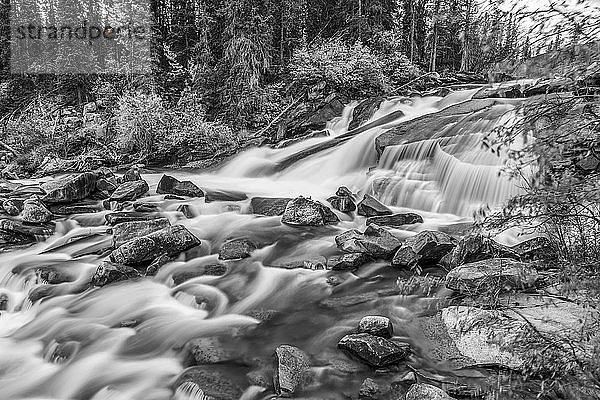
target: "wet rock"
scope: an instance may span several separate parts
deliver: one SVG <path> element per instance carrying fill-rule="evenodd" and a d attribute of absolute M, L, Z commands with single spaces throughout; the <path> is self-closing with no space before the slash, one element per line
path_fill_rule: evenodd
<path fill-rule="evenodd" d="M 510 250 L 517 254 L 522 260 L 529 261 L 549 259 L 556 256 L 556 251 L 549 240 L 544 237 L 539 237 L 524 241 L 511 247 Z"/>
<path fill-rule="evenodd" d="M 24 204 L 24 200 L 22 199 L 18 199 L 14 198 L 16 199 L 7 199 L 3 201 L 2 206 L 5 212 L 10 215 L 12 216 L 16 216 L 20 214 L 23 209 Z"/>
<path fill-rule="evenodd" d="M 371 195 L 365 194 L 361 202 L 357 205 L 358 214 L 364 216 L 369 217 L 378 216 L 393 215 L 392 211 L 378 200 Z"/>
<path fill-rule="evenodd" d="M 16 234 L 15 239 L 16 239 L 21 235 L 31 238 L 45 238 L 51 236 L 54 232 L 54 228 L 49 225 L 28 225 L 18 221 L 6 219 L 0 219 L 0 230 L 12 234 Z"/>
<path fill-rule="evenodd" d="M 310 370 L 310 360 L 308 355 L 301 350 L 295 347 L 287 345 L 281 345 L 275 351 L 275 370 L 273 380 L 275 390 L 278 395 L 284 397 L 291 397 L 295 392 L 299 390 L 310 381 L 311 377 Z"/>
<path fill-rule="evenodd" d="M 35 271 L 39 281 L 52 285 L 70 282 L 74 280 L 69 274 L 64 273 L 61 269 L 54 267 L 40 267 Z"/>
<path fill-rule="evenodd" d="M 397 251 L 392 260 L 392 265 L 407 268 L 411 268 L 417 265 L 424 266 L 433 265 L 437 264 L 440 260 L 456 247 L 457 241 L 450 236 L 444 233 L 436 231 L 423 231 L 416 235 L 407 239 Z"/>
<path fill-rule="evenodd" d="M 272 266 L 279 268 L 288 269 L 300 269 L 298 268 L 313 270 L 325 270 L 326 268 L 327 261 L 325 257 L 319 256 L 314 257 L 297 259 L 288 259 L 280 260 Z"/>
<path fill-rule="evenodd" d="M 197 277 L 208 275 L 213 276 L 220 276 L 225 275 L 228 271 L 227 265 L 219 264 L 210 264 L 197 268 L 199 269 L 175 272 L 172 277 L 175 285 L 180 285 L 188 280 L 193 279 Z"/>
<path fill-rule="evenodd" d="M 348 213 L 356 210 L 356 205 L 352 197 L 348 196 L 336 196 L 329 197 L 327 200 L 331 205 L 335 209 L 341 212 Z"/>
<path fill-rule="evenodd" d="M 396 364 L 405 359 L 409 353 L 408 347 L 402 347 L 395 343 L 385 338 L 364 333 L 345 335 L 338 343 L 338 347 L 356 357 L 366 364 L 375 367 L 384 367 L 392 364 Z"/>
<path fill-rule="evenodd" d="M 248 198 L 246 194 L 242 192 L 233 191 L 211 190 L 207 190 L 205 193 L 205 203 L 216 202 L 233 202 L 246 200 Z"/>
<path fill-rule="evenodd" d="M 341 234 L 336 236 L 335 240 L 337 247 L 341 249 L 342 250 L 344 250 L 343 245 L 347 242 L 352 240 L 359 239 L 363 237 L 363 235 L 360 231 L 356 229 L 351 229 L 353 230 L 346 231 Z"/>
<path fill-rule="evenodd" d="M 41 285 L 34 288 L 28 293 L 28 299 L 33 303 L 34 303 L 45 298 L 51 297 L 55 295 L 56 291 L 56 286 L 47 284 L 49 285 Z"/>
<path fill-rule="evenodd" d="M 192 208 L 189 204 L 183 204 L 179 206 L 178 205 L 177 211 L 183 214 L 186 218 L 191 219 L 196 217 L 196 215 Z"/>
<path fill-rule="evenodd" d="M 321 226 L 329 224 L 335 224 L 340 221 L 337 216 L 327 207 L 316 201 L 301 196 L 288 202 L 284 213 L 282 217 L 282 223 L 290 225 L 307 226 Z"/>
<path fill-rule="evenodd" d="M 505 258 L 495 258 L 466 264 L 458 267 L 449 272 L 446 279 L 446 287 L 453 290 L 463 293 L 476 294 L 492 291 L 508 291 L 521 290 L 533 287 L 539 277 L 536 269 L 528 264 Z"/>
<path fill-rule="evenodd" d="M 362 235 L 357 235 L 355 230 L 350 231 L 336 237 L 336 242 L 341 250 L 347 252 L 352 253 L 363 252 L 375 258 L 390 259 L 402 244 L 400 239 L 385 229 L 375 224 L 370 224 Z"/>
<path fill-rule="evenodd" d="M 139 221 L 148 221 L 157 219 L 164 218 L 164 217 L 157 213 L 151 214 L 139 212 L 116 212 L 114 213 L 106 214 L 105 219 L 109 225 L 114 226 L 121 223 Z"/>
<path fill-rule="evenodd" d="M 368 121 L 375 113 L 379 109 L 380 105 L 385 99 L 385 98 L 377 96 L 362 101 L 354 108 L 353 113 L 353 117 L 348 127 L 348 130 L 352 130 L 362 125 Z"/>
<path fill-rule="evenodd" d="M 520 257 L 517 253 L 509 248 L 498 243 L 492 239 L 479 234 L 468 235 L 460 239 L 456 247 L 441 260 L 441 264 L 450 270 L 464 264 L 494 258 L 510 258 L 519 259 Z"/>
<path fill-rule="evenodd" d="M 172 257 L 167 254 L 163 254 L 150 263 L 150 264 L 147 268 L 145 274 L 145 276 L 155 276 L 159 269 L 161 268 L 168 263 L 172 261 L 173 261 L 173 257 Z"/>
<path fill-rule="evenodd" d="M 165 174 L 162 177 L 158 184 L 157 189 L 157 194 L 172 194 L 181 196 L 194 197 L 204 197 L 204 192 L 200 188 L 190 181 L 180 181 L 175 178 Z"/>
<path fill-rule="evenodd" d="M 452 400 L 454 399 L 445 392 L 443 390 L 428 384 L 420 383 L 411 385 L 406 395 L 406 400 Z"/>
<path fill-rule="evenodd" d="M 519 98 L 523 97 L 523 93 L 521 89 L 521 85 L 517 84 L 510 84 L 508 85 L 497 85 L 494 87 L 488 87 L 480 89 L 477 93 L 474 94 L 473 99 L 498 98 Z"/>
<path fill-rule="evenodd" d="M 66 176 L 42 184 L 41 187 L 46 194 L 41 199 L 45 204 L 58 203 L 69 203 L 84 199 L 92 194 L 96 189 L 96 184 L 98 177 L 97 173 L 89 172 L 79 174 Z"/>
<path fill-rule="evenodd" d="M 364 316 L 360 321 L 358 327 L 358 333 L 367 333 L 376 336 L 387 338 L 391 338 L 393 335 L 393 326 L 389 318 L 382 316 Z"/>
<path fill-rule="evenodd" d="M 80 346 L 79 342 L 75 341 L 67 341 L 65 342 L 55 343 L 50 349 L 50 353 L 47 358 L 51 362 L 57 364 L 64 364 L 74 356 L 79 350 Z"/>
<path fill-rule="evenodd" d="M 143 202 L 136 201 L 133 205 L 134 211 L 144 213 L 149 213 L 158 212 L 159 208 L 158 204 Z"/>
<path fill-rule="evenodd" d="M 214 364 L 235 360 L 238 356 L 235 351 L 226 345 L 220 337 L 216 336 L 210 336 L 208 337 L 203 337 L 191 340 L 189 344 L 190 351 L 197 365 Z"/>
<path fill-rule="evenodd" d="M 114 225 L 112 229 L 113 237 L 113 248 L 117 248 L 129 241 L 139 237 L 147 235 L 170 226 L 169 220 L 165 218 L 160 218 L 151 220 L 139 221 L 125 222 Z"/>
<path fill-rule="evenodd" d="M 21 215 L 24 222 L 36 224 L 40 224 L 48 222 L 52 220 L 53 215 L 37 198 L 33 198 L 25 201 Z"/>
<path fill-rule="evenodd" d="M 54 214 L 59 215 L 67 215 L 80 214 L 95 213 L 103 211 L 104 209 L 102 205 L 96 202 L 81 202 L 83 203 L 69 204 L 54 204 L 49 206 L 49 210 Z"/>
<path fill-rule="evenodd" d="M 405 225 L 423 223 L 423 219 L 420 215 L 412 213 L 404 213 L 400 214 L 395 214 L 387 216 L 379 216 L 371 217 L 367 218 L 366 225 L 376 224 L 380 226 L 397 227 L 401 227 Z"/>
<path fill-rule="evenodd" d="M 238 238 L 224 242 L 219 251 L 219 260 L 235 260 L 240 259 L 247 258 L 251 257 L 252 253 L 258 248 L 256 244 L 250 240 L 246 238 Z"/>
<path fill-rule="evenodd" d="M 104 178 L 101 178 L 97 180 L 96 185 L 96 193 L 97 193 L 103 198 L 109 198 L 116 189 L 117 189 L 118 185 L 114 182 L 111 181 Z"/>
<path fill-rule="evenodd" d="M 122 264 L 131 265 L 139 264 L 144 262 L 151 261 L 164 254 L 171 256 L 175 256 L 200 244 L 200 240 L 198 239 L 184 227 L 180 225 L 175 225 L 135 239 L 124 244 L 112 252 L 110 256 L 111 261 Z"/>
<path fill-rule="evenodd" d="M 207 366 L 197 366 L 191 367 L 183 371 L 176 381 L 174 387 L 180 390 L 185 386 L 189 388 L 187 393 L 196 392 L 199 388 L 208 399 L 221 400 L 238 400 L 241 396 L 247 385 L 244 372 L 228 366 L 223 366 L 209 365 Z"/>
<path fill-rule="evenodd" d="M 117 282 L 139 278 L 143 277 L 139 271 L 132 267 L 108 261 L 104 261 L 98 266 L 96 271 L 92 278 L 91 283 L 95 286 L 103 286 Z"/>
<path fill-rule="evenodd" d="M 346 186 L 342 186 L 338 188 L 336 192 L 336 196 L 341 196 L 354 197 L 354 195 L 350 189 L 349 190 Z"/>
<path fill-rule="evenodd" d="M 323 130 L 315 131 L 301 137 L 283 140 L 275 145 L 274 148 L 281 149 L 304 141 L 310 139 L 325 137 L 330 137 L 330 131 L 326 129 Z"/>
<path fill-rule="evenodd" d="M 268 216 L 280 216 L 284 214 L 288 202 L 292 200 L 291 198 L 275 198 L 259 197 L 255 197 L 251 199 L 250 205 L 250 209 L 253 214 Z"/>
<path fill-rule="evenodd" d="M 366 378 L 362 383 L 359 390 L 359 400 L 376 400 L 379 393 L 380 395 L 380 390 L 379 386 L 374 380 L 370 378 Z"/>
<path fill-rule="evenodd" d="M 149 187 L 146 181 L 142 180 L 137 180 L 133 181 L 128 181 L 121 184 L 112 194 L 110 198 L 111 201 L 117 201 L 121 202 L 126 201 L 132 201 L 137 199 L 145 195 L 149 191 Z"/>
<path fill-rule="evenodd" d="M 139 166 L 132 166 L 129 170 L 125 172 L 120 181 L 120 183 L 139 181 L 142 180 L 142 179 Z"/>
<path fill-rule="evenodd" d="M 370 256 L 364 253 L 349 253 L 338 256 L 332 257 L 327 260 L 327 268 L 331 270 L 337 271 L 344 270 L 354 270 L 367 263 L 373 259 Z"/>
<path fill-rule="evenodd" d="M 416 374 L 412 371 L 409 371 L 399 378 L 399 379 L 395 380 L 395 382 L 407 387 L 415 383 L 417 383 L 417 378 Z"/>
<path fill-rule="evenodd" d="M 5 293 L 0 293 L 0 311 L 3 311 L 8 310 L 9 304 L 9 298 L 7 294 Z"/>
<path fill-rule="evenodd" d="M 540 79 L 533 84 L 525 88 L 524 93 L 525 96 L 528 97 L 539 95 L 543 95 L 551 93 L 565 92 L 574 90 L 576 87 L 575 82 L 569 78 L 563 78 L 546 78 Z"/>

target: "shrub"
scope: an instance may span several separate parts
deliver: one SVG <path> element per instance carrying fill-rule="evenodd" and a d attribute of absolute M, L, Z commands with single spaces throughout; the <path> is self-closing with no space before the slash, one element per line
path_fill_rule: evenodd
<path fill-rule="evenodd" d="M 290 63 L 289 70 L 292 82 L 302 88 L 306 88 L 321 82 L 325 82 L 334 90 L 354 98 L 366 97 L 383 94 L 389 90 L 389 82 L 383 71 L 383 63 L 369 48 L 359 43 L 349 45 L 338 39 L 333 39 L 307 49 L 296 50 Z"/>
<path fill-rule="evenodd" d="M 372 39 L 370 44 L 374 50 L 382 66 L 382 70 L 389 82 L 393 87 L 397 87 L 407 83 L 425 73 L 420 68 L 411 62 L 403 52 L 402 36 L 397 31 L 380 31 Z"/>

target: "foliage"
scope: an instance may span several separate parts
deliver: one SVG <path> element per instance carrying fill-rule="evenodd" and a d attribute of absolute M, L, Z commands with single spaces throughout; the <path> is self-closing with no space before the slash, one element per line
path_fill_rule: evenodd
<path fill-rule="evenodd" d="M 294 85 L 301 87 L 309 87 L 318 83 L 324 82 L 335 91 L 359 98 L 371 96 L 375 94 L 382 94 L 389 90 L 389 83 L 387 78 L 384 74 L 382 61 L 367 47 L 359 43 L 349 45 L 337 39 L 323 42 L 308 49 L 296 50 L 289 67 L 290 78 Z"/>

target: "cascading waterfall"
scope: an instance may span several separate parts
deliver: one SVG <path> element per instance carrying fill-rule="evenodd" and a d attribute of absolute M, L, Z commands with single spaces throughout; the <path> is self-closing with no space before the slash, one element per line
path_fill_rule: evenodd
<path fill-rule="evenodd" d="M 250 201 L 205 203 L 202 198 L 184 201 L 155 196 L 143 200 L 157 205 L 171 222 L 184 225 L 202 240 L 202 245 L 159 270 L 156 277 L 99 288 L 89 288 L 90 278 L 111 247 L 111 238 L 102 220 L 106 212 L 73 216 L 60 222 L 53 236 L 26 249 L 16 249 L 0 255 L 0 303 L 6 308 L 0 312 L 0 400 L 35 399 L 58 400 L 77 399 L 106 400 L 203 399 L 202 389 L 192 385 L 172 387 L 177 376 L 189 365 L 186 343 L 193 338 L 227 334 L 237 339 L 240 354 L 253 350 L 251 359 L 225 368 L 234 379 L 245 379 L 253 359 L 270 360 L 275 346 L 286 342 L 304 348 L 319 364 L 316 383 L 312 389 L 316 398 L 342 398 L 346 387 L 359 385 L 366 375 L 361 371 L 340 378 L 335 345 L 341 336 L 352 329 L 360 317 L 375 310 L 390 316 L 399 334 L 415 348 L 414 362 L 440 375 L 455 373 L 421 355 L 422 342 L 411 326 L 411 319 L 431 306 L 431 302 L 412 297 L 388 296 L 390 282 L 398 278 L 381 263 L 374 263 L 367 272 L 376 278 L 362 279 L 361 274 L 340 273 L 333 280 L 326 271 L 290 270 L 267 267 L 284 258 L 334 254 L 334 236 L 347 229 L 364 228 L 364 219 L 340 215 L 342 222 L 338 226 L 312 232 L 282 225 L 278 217 L 257 217 L 247 213 Z M 464 220 L 474 208 L 485 203 L 495 207 L 519 190 L 519 183 L 499 176 L 503 160 L 480 149 L 481 137 L 509 117 L 468 125 L 477 130 L 461 131 L 461 121 L 452 127 L 455 134 L 432 132 L 432 139 L 385 148 L 380 160 L 372 142 L 378 135 L 406 121 L 470 99 L 474 91 L 464 91 L 442 98 L 391 99 L 383 104 L 367 124 L 370 128 L 336 147 L 314 154 L 282 171 L 273 173 L 273 166 L 288 156 L 332 138 L 315 138 L 281 149 L 259 148 L 244 152 L 215 174 L 172 171 L 173 176 L 192 181 L 204 189 L 237 190 L 252 196 L 292 197 L 302 195 L 324 200 L 344 184 L 360 194 L 371 192 L 394 210 L 418 210 L 426 222 L 406 229 L 430 229 Z M 201 276 L 175 286 L 173 275 L 218 263 L 215 252 L 227 238 L 246 235 L 266 245 L 247 260 L 230 264 L 225 276 Z M 333 295 L 355 295 L 358 290 L 366 298 L 339 312 L 336 306 L 324 307 L 319 303 Z M 335 138 L 346 134 L 354 102 L 344 111 L 344 116 L 328 125 Z M 36 271 L 41 267 L 52 267 L 67 277 L 60 283 L 45 282 Z M 270 398 L 260 387 L 248 386 L 242 399 Z M 184 202 L 198 216 L 184 220 L 176 210 Z M 274 312 L 276 323 L 263 325 L 257 315 Z M 160 174 L 144 174 L 153 194 Z"/>

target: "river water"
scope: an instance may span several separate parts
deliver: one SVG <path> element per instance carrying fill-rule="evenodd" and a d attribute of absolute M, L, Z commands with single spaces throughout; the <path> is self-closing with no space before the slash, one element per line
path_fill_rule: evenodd
<path fill-rule="evenodd" d="M 274 268 L 286 261 L 335 255 L 334 236 L 351 228 L 365 229 L 365 218 L 338 214 L 342 222 L 335 226 L 306 229 L 282 225 L 279 217 L 259 217 L 248 213 L 249 201 L 205 203 L 203 199 L 179 201 L 152 195 L 144 200 L 158 205 L 171 222 L 184 225 L 202 240 L 202 245 L 162 268 L 156 277 L 99 288 L 87 287 L 98 264 L 110 252 L 111 238 L 102 213 L 75 215 L 58 222 L 55 235 L 33 246 L 0 254 L 0 293 L 6 300 L 6 310 L 0 312 L 0 400 L 33 399 L 140 399 L 202 399 L 201 394 L 183 390 L 175 391 L 172 383 L 190 363 L 188 340 L 218 335 L 230 339 L 226 347 L 237 355 L 235 360 L 212 368 L 223 371 L 233 381 L 246 382 L 246 373 L 267 369 L 275 348 L 282 343 L 298 346 L 310 355 L 316 379 L 306 392 L 307 397 L 340 399 L 357 394 L 361 381 L 374 372 L 349 360 L 336 349 L 337 340 L 354 329 L 362 316 L 372 314 L 386 315 L 392 319 L 397 337 L 411 344 L 414 353 L 406 363 L 438 379 L 453 379 L 465 373 L 455 370 L 448 361 L 430 356 L 414 319 L 435 313 L 438 302 L 434 296 L 446 293 L 440 288 L 429 294 L 403 292 L 397 285 L 410 275 L 378 261 L 351 273 Z M 331 138 L 311 139 L 283 149 L 257 148 L 244 152 L 215 173 L 168 171 L 177 178 L 191 180 L 203 189 L 240 191 L 252 196 L 291 197 L 301 195 L 324 201 L 343 184 L 359 195 L 372 193 L 396 212 L 418 212 L 426 221 L 394 232 L 404 238 L 426 229 L 446 229 L 472 221 L 472 213 L 483 205 L 497 206 L 520 190 L 518 183 L 501 176 L 503 160 L 481 149 L 481 136 L 513 120 L 510 112 L 500 118 L 482 123 L 477 132 L 457 130 L 455 137 L 438 139 L 433 131 L 430 140 L 387 148 L 379 159 L 373 143 L 380 134 L 402 122 L 468 100 L 474 91 L 463 91 L 443 98 L 388 99 L 371 121 L 401 109 L 405 116 L 372 128 L 337 147 L 313 155 L 278 173 L 269 172 L 277 162 L 303 149 Z M 247 236 L 264 246 L 249 259 L 229 264 L 225 276 L 202 276 L 175 286 L 172 277 L 175 272 L 191 271 L 217 262 L 218 247 L 228 238 Z M 34 272 L 41 266 L 54 267 L 69 277 L 70 282 L 49 286 Z M 349 111 L 329 125 L 332 137 L 347 133 Z M 247 383 L 243 399 L 272 398 L 271 394 Z M 39 287 L 50 288 L 52 296 L 32 303 L 28 295 Z M 153 194 L 162 174 L 144 174 Z M 175 210 L 185 202 L 197 217 L 187 219 Z M 504 237 L 504 241 L 511 245 L 515 238 Z"/>

